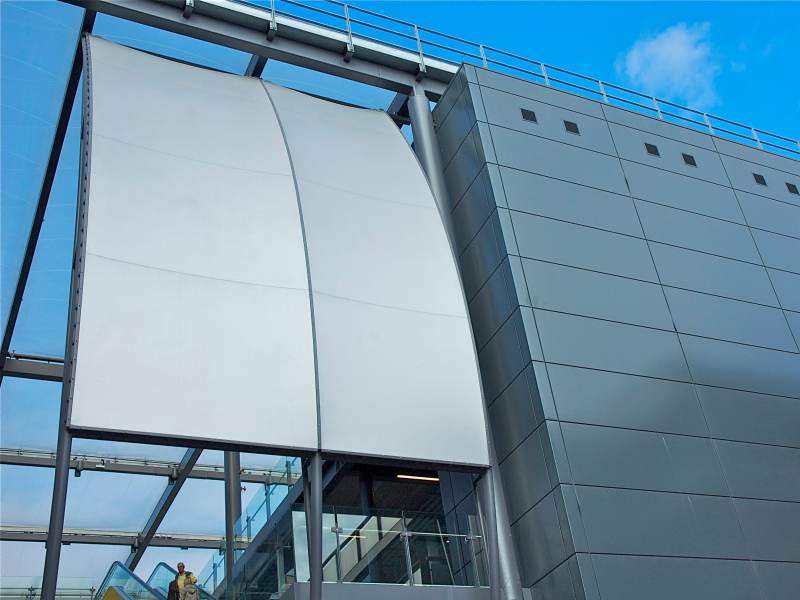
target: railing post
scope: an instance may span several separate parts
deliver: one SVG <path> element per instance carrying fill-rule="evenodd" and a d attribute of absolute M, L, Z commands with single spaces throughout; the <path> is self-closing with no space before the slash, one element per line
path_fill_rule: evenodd
<path fill-rule="evenodd" d="M 706 124 L 707 124 L 709 131 L 712 135 L 714 135 L 714 131 L 713 129 L 706 113 L 703 113 L 703 116 Z"/>
<path fill-rule="evenodd" d="M 484 68 L 489 68 L 488 63 L 485 56 L 485 53 L 483 45 L 479 45 L 479 49 L 482 61 Z"/>
<path fill-rule="evenodd" d="M 346 51 L 344 57 L 344 62 L 349 63 L 354 53 L 354 48 L 352 39 L 352 35 L 351 24 L 349 16 L 349 9 L 347 4 L 344 5 L 344 12 L 346 24 L 347 38 L 347 46 Z"/>
<path fill-rule="evenodd" d="M 271 17 L 269 29 L 267 33 L 267 40 L 271 42 L 277 34 L 277 27 L 275 5 L 275 0 L 270 0 L 271 12 Z"/>
<path fill-rule="evenodd" d="M 763 149 L 763 147 L 758 137 L 755 129 L 751 127 L 751 131 L 754 138 L 757 143 L 757 145 L 759 149 Z"/>
<path fill-rule="evenodd" d="M 601 81 L 598 81 L 599 86 L 603 99 L 604 103 L 609 103 L 604 87 Z"/>
<path fill-rule="evenodd" d="M 233 572 L 235 561 L 235 544 L 236 536 L 235 525 L 241 515 L 241 492 L 240 457 L 238 452 L 225 451 L 224 456 L 224 477 L 226 536 L 226 587 L 232 590 Z"/>
<path fill-rule="evenodd" d="M 407 531 L 406 525 L 405 512 L 401 512 L 402 530 L 400 534 L 403 544 L 407 569 L 408 583 L 409 587 L 414 585 L 413 576 L 413 568 L 411 558 L 409 539 L 411 537 L 411 533 Z"/>
<path fill-rule="evenodd" d="M 420 64 L 419 73 L 417 74 L 416 81 L 419 82 L 425 77 L 426 70 L 423 51 L 421 45 L 421 40 L 419 35 L 419 31 L 417 25 L 414 25 L 415 36 L 416 38 L 418 49 Z"/>
<path fill-rule="evenodd" d="M 550 87 L 550 83 L 549 79 L 544 63 L 540 63 L 541 68 L 543 76 L 545 80 L 545 84 Z"/>
<path fill-rule="evenodd" d="M 334 506 L 334 526 L 330 529 L 336 536 L 336 567 L 337 583 L 342 583 L 343 578 L 341 558 L 340 534 L 342 534 L 343 530 L 338 523 L 338 512 Z"/>
<path fill-rule="evenodd" d="M 653 103 L 658 115 L 659 119 L 663 120 L 663 116 L 660 110 L 660 108 L 655 97 L 652 97 Z"/>

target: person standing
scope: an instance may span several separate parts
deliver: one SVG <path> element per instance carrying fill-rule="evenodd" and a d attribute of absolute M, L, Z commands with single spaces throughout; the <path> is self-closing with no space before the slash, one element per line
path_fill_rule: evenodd
<path fill-rule="evenodd" d="M 194 584 L 197 582 L 197 578 L 189 571 L 186 571 L 184 563 L 180 562 L 177 566 L 178 570 L 178 573 L 175 578 L 178 588 L 178 593 L 182 590 L 184 586 L 190 584 Z"/>

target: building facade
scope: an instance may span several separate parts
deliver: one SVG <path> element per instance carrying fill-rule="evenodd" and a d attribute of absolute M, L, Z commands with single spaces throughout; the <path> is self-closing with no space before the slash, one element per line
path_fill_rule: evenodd
<path fill-rule="evenodd" d="M 793 596 L 800 586 L 800 354 L 800 195 L 800 164 L 794 160 L 479 67 L 464 65 L 434 111 L 457 247 L 523 585 L 537 598 L 592 599 L 686 598 L 776 600 Z"/>

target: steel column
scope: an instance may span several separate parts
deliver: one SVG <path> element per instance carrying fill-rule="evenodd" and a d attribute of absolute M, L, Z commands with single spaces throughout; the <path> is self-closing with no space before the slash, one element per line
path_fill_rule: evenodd
<path fill-rule="evenodd" d="M 493 479 L 493 471 L 490 467 L 485 472 L 479 483 L 481 500 L 484 508 L 483 513 L 485 524 L 484 535 L 485 549 L 488 556 L 488 562 L 490 593 L 491 600 L 501 600 L 501 593 L 502 581 L 500 573 L 497 526 L 497 513 L 495 499 Z"/>
<path fill-rule="evenodd" d="M 321 600 L 322 596 L 322 489 L 322 461 L 320 453 L 316 453 L 310 458 L 308 469 L 310 493 L 309 510 L 306 514 L 308 536 L 309 542 L 308 547 L 310 582 L 309 600 Z"/>
<path fill-rule="evenodd" d="M 138 544 L 132 550 L 130 556 L 126 559 L 125 566 L 133 571 L 137 566 L 144 552 L 151 542 L 168 511 L 174 501 L 192 469 L 202 453 L 202 449 L 189 448 L 185 454 L 177 470 L 177 477 L 170 481 L 153 511 L 138 540 Z"/>
<path fill-rule="evenodd" d="M 443 173 L 440 148 L 437 140 L 428 98 L 425 96 L 423 88 L 415 86 L 413 95 L 408 98 L 408 108 L 414 141 L 414 148 L 421 166 L 427 177 L 434 196 L 451 245 L 454 246 L 454 241 L 447 189 Z"/>
<path fill-rule="evenodd" d="M 62 402 L 59 420 L 59 426 L 54 484 L 49 525 L 46 546 L 46 552 L 41 595 L 41 600 L 55 600 L 56 588 L 59 565 L 67 495 L 72 437 L 66 426 L 68 415 L 68 402 Z"/>
<path fill-rule="evenodd" d="M 225 512 L 226 530 L 225 541 L 226 553 L 225 557 L 226 575 L 226 586 L 231 586 L 233 579 L 233 571 L 235 560 L 235 525 L 241 514 L 241 489 L 240 466 L 240 456 L 238 452 L 225 451 L 224 456 L 225 490 Z"/>

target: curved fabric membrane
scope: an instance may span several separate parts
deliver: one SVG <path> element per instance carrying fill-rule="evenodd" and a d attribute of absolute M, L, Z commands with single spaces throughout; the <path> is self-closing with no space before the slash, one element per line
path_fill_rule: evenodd
<path fill-rule="evenodd" d="M 289 448 L 472 465 L 488 465 L 485 423 L 475 354 L 454 257 L 427 181 L 406 141 L 385 113 L 341 106 L 256 80 L 195 68 L 90 37 L 91 176 L 87 206 L 87 236 L 71 427 L 113 437 L 120 432 L 250 444 L 262 450 Z"/>

